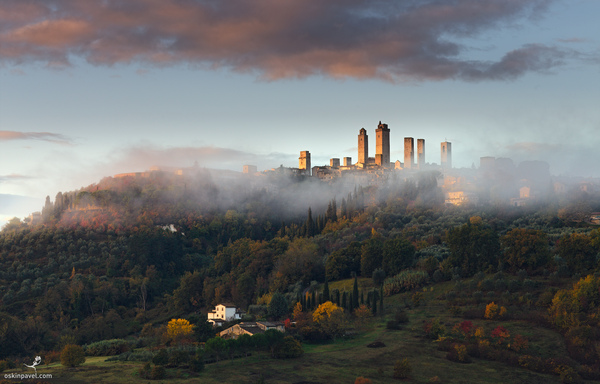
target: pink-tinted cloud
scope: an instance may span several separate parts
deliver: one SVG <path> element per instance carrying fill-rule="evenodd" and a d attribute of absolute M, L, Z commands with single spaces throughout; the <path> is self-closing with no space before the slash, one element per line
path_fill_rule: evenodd
<path fill-rule="evenodd" d="M 89 63 L 106 65 L 135 62 L 158 66 L 188 63 L 209 68 L 225 67 L 237 71 L 254 73 L 265 79 L 273 79 L 319 75 L 341 78 L 378 78 L 394 82 L 401 81 L 459 79 L 471 81 L 490 80 L 510 80 L 529 72 L 543 72 L 560 65 L 567 55 L 563 49 L 536 44 L 516 48 L 495 62 L 473 61 L 465 58 L 466 47 L 459 42 L 462 37 L 475 37 L 480 33 L 528 18 L 539 17 L 553 0 L 284 0 L 129 0 L 125 2 L 114 0 L 29 0 L 25 6 L 21 0 L 3 0 L 0 4 L 0 58 L 12 62 L 45 62 L 53 65 L 68 64 L 71 56 L 84 57 Z"/>
<path fill-rule="evenodd" d="M 70 144 L 71 140 L 67 137 L 63 135 L 54 133 L 46 132 L 29 132 L 7 131 L 0 131 L 0 141 L 21 140 L 38 140 L 61 144 Z"/>

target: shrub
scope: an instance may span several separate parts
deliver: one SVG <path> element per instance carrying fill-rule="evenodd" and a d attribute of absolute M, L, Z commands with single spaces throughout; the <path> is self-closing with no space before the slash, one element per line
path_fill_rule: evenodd
<path fill-rule="evenodd" d="M 426 321 L 424 325 L 424 329 L 426 336 L 427 337 L 431 339 L 437 339 L 445 333 L 445 329 L 444 325 L 440 324 L 439 318 L 438 320 L 437 318 L 430 321 Z"/>
<path fill-rule="evenodd" d="M 280 359 L 289 358 L 294 358 L 302 356 L 305 353 L 300 342 L 291 336 L 285 336 L 280 342 L 276 344 L 273 352 L 273 356 Z"/>
<path fill-rule="evenodd" d="M 86 361 L 85 356 L 84 349 L 80 346 L 72 344 L 68 344 L 62 349 L 60 357 L 61 364 L 67 367 L 75 367 L 81 365 Z"/>
<path fill-rule="evenodd" d="M 355 381 L 354 384 L 370 384 L 373 382 L 370 379 L 362 377 L 358 377 Z"/>
<path fill-rule="evenodd" d="M 60 351 L 48 351 L 44 356 L 44 363 L 47 364 L 53 363 L 59 361 L 60 361 Z"/>
<path fill-rule="evenodd" d="M 151 367 L 150 363 L 146 363 L 142 368 L 141 367 L 138 373 L 139 373 L 140 378 L 147 379 L 151 378 L 150 377 L 151 371 Z"/>
<path fill-rule="evenodd" d="M 510 334 L 508 330 L 502 326 L 498 326 L 492 331 L 491 335 L 492 339 L 498 340 L 497 341 L 497 343 L 500 344 L 504 343 L 509 337 L 510 339 Z"/>
<path fill-rule="evenodd" d="M 409 362 L 407 358 L 405 358 L 401 360 L 397 360 L 394 366 L 394 370 L 393 377 L 396 379 L 405 379 L 409 377 L 412 371 L 412 369 Z"/>
<path fill-rule="evenodd" d="M 401 326 L 399 322 L 395 320 L 391 320 L 386 322 L 386 329 L 393 330 L 400 330 L 401 328 Z"/>
<path fill-rule="evenodd" d="M 398 309 L 395 314 L 393 319 L 399 323 L 404 324 L 409 322 L 409 320 L 408 316 L 406 312 L 400 309 Z"/>
<path fill-rule="evenodd" d="M 411 297 L 411 301 L 412 301 L 414 308 L 419 307 L 423 300 L 423 294 L 420 292 L 415 292 Z"/>
<path fill-rule="evenodd" d="M 158 351 L 158 352 L 152 359 L 152 363 L 156 365 L 167 365 L 169 361 L 169 355 L 167 350 L 166 349 L 162 349 Z"/>
<path fill-rule="evenodd" d="M 188 352 L 181 350 L 176 349 L 176 350 L 171 351 L 169 358 L 169 366 L 174 366 L 174 367 L 187 365 L 189 362 L 190 357 L 188 353 Z"/>
<path fill-rule="evenodd" d="M 383 291 L 385 296 L 390 296 L 394 294 L 412 290 L 419 287 L 428 280 L 429 276 L 426 271 L 412 270 L 405 270 L 394 276 L 384 280 Z"/>
<path fill-rule="evenodd" d="M 204 370 L 204 360 L 203 356 L 196 355 L 190 359 L 189 364 L 189 368 L 194 372 L 200 372 Z"/>
<path fill-rule="evenodd" d="M 85 354 L 88 356 L 110 356 L 119 355 L 129 350 L 130 346 L 126 340 L 120 339 L 114 339 L 110 340 L 105 340 L 89 344 L 84 347 Z"/>
<path fill-rule="evenodd" d="M 150 373 L 150 379 L 154 380 L 158 380 L 166 378 L 166 370 L 164 366 L 163 366 L 158 365 L 153 367 Z"/>
<path fill-rule="evenodd" d="M 462 363 L 470 363 L 471 360 L 467 352 L 467 347 L 462 344 L 454 344 L 448 353 L 447 352 L 446 358 L 451 361 Z"/>

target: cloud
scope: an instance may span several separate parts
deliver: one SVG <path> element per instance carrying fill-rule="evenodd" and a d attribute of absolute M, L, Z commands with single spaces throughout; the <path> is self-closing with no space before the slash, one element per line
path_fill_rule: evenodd
<path fill-rule="evenodd" d="M 54 67 L 70 65 L 69 57 L 80 57 L 95 65 L 109 65 L 134 62 L 149 66 L 188 64 L 202 68 L 227 68 L 235 71 L 252 73 L 264 79 L 271 80 L 319 75 L 337 78 L 377 78 L 393 82 L 456 79 L 471 81 L 496 80 L 511 80 L 530 72 L 546 72 L 560 65 L 570 56 L 568 51 L 560 47 L 535 44 L 515 48 L 496 61 L 474 61 L 466 58 L 470 47 L 460 42 L 462 38 L 474 38 L 489 31 L 526 20 L 540 18 L 553 0 L 352 0 L 228 0 L 173 0 L 132 0 L 125 2 L 114 0 L 80 0 L 76 1 L 30 0 L 24 4 L 19 0 L 3 0 L 0 4 L 0 56 L 7 62 L 44 62 Z"/>
<path fill-rule="evenodd" d="M 277 153 L 273 153 L 262 155 L 233 149 L 210 146 L 200 147 L 162 147 L 144 144 L 115 151 L 107 157 L 107 161 L 103 166 L 95 167 L 108 174 L 146 170 L 153 166 L 182 167 L 191 167 L 196 161 L 200 167 L 236 170 L 241 171 L 244 164 L 258 165 L 259 169 L 286 164 L 292 165 L 297 163 L 297 155 L 292 155 Z"/>
<path fill-rule="evenodd" d="M 0 175 L 0 183 L 9 181 L 20 180 L 32 179 L 32 177 L 24 175 L 16 174 L 10 174 L 8 175 Z"/>
<path fill-rule="evenodd" d="M 54 133 L 44 132 L 28 132 L 6 131 L 0 131 L 0 141 L 21 140 L 38 140 L 50 142 L 60 144 L 70 144 L 72 140 L 63 135 Z"/>

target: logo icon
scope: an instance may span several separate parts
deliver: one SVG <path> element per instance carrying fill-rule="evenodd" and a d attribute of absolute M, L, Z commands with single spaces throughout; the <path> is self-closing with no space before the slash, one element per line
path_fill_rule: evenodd
<path fill-rule="evenodd" d="M 32 364 L 33 365 L 22 364 L 25 365 L 26 367 L 33 368 L 35 371 L 36 376 L 37 374 L 37 370 L 36 366 L 40 364 L 41 362 L 41 358 L 40 356 L 36 356 Z"/>

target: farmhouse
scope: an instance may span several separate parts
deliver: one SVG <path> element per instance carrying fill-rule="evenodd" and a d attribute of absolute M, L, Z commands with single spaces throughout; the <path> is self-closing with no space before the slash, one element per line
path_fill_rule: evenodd
<path fill-rule="evenodd" d="M 257 334 L 266 332 L 267 330 L 274 329 L 281 332 L 285 332 L 284 322 L 271 322 L 263 321 L 261 322 L 242 322 L 220 332 L 219 336 L 223 338 L 230 338 L 237 339 L 240 335 L 247 334 L 251 336 Z"/>
<path fill-rule="evenodd" d="M 213 324 L 213 326 L 220 326 L 227 322 L 236 320 L 240 320 L 245 312 L 239 309 L 233 304 L 225 303 L 227 304 L 218 304 L 212 311 L 207 314 L 207 321 Z"/>

